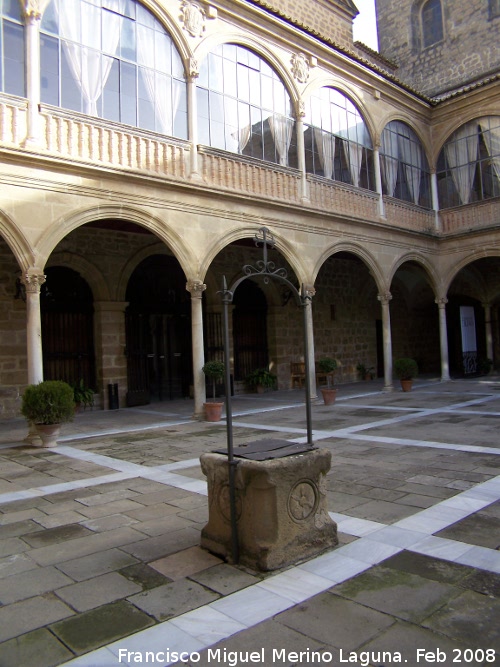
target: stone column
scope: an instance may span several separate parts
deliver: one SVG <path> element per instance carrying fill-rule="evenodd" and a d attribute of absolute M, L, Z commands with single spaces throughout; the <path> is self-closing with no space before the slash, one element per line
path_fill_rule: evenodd
<path fill-rule="evenodd" d="M 449 355 L 448 348 L 447 329 L 446 310 L 447 298 L 445 297 L 435 299 L 438 306 L 439 314 L 440 351 L 441 365 L 441 380 L 442 382 L 450 380 L 449 369 Z"/>
<path fill-rule="evenodd" d="M 127 361 L 125 352 L 126 346 L 125 313 L 128 302 L 108 301 L 99 301 L 94 303 L 95 314 L 94 323 L 98 389 L 101 396 L 103 408 L 109 408 L 109 400 L 107 388 L 108 384 L 118 384 L 118 391 L 119 403 L 121 407 L 125 406 L 128 387 Z"/>
<path fill-rule="evenodd" d="M 27 360 L 27 378 L 28 384 L 37 384 L 43 381 L 43 356 L 41 332 L 40 289 L 47 277 L 37 269 L 30 269 L 20 278 L 26 289 L 26 314 Z M 28 433 L 24 441 L 31 444 L 40 444 L 40 439 L 37 433 L 34 425 L 30 423 Z"/>
<path fill-rule="evenodd" d="M 440 228 L 439 219 L 439 206 L 438 189 L 436 169 L 432 169 L 430 174 L 431 178 L 431 187 L 432 205 L 435 215 L 435 228 L 438 232 Z"/>
<path fill-rule="evenodd" d="M 379 196 L 379 211 L 380 217 L 385 218 L 385 210 L 383 198 L 382 180 L 381 175 L 380 156 L 379 145 L 375 145 L 373 153 L 374 166 L 375 178 L 376 190 Z"/>
<path fill-rule="evenodd" d="M 37 144 L 39 141 L 39 114 L 40 92 L 40 35 L 39 30 L 41 18 L 41 14 L 38 0 L 29 0 L 23 2 L 26 31 L 26 80 L 28 104 L 27 127 L 27 131 L 26 144 Z"/>
<path fill-rule="evenodd" d="M 189 75 L 187 81 L 187 97 L 188 119 L 188 133 L 190 144 L 190 178 L 197 180 L 201 179 L 198 169 L 198 152 L 197 148 L 198 140 L 197 109 L 197 101 L 196 82 L 199 75 L 198 63 L 195 58 L 190 58 L 189 63 Z"/>
<path fill-rule="evenodd" d="M 43 380 L 43 360 L 41 330 L 40 293 L 40 289 L 46 278 L 44 274 L 37 269 L 29 269 L 21 278 L 21 282 L 25 285 L 26 293 L 27 333 L 27 379 L 29 384 L 37 384 Z"/>
<path fill-rule="evenodd" d="M 494 356 L 493 347 L 492 320 L 491 303 L 483 303 L 485 322 L 486 348 L 486 354 L 487 358 L 493 360 Z"/>
<path fill-rule="evenodd" d="M 304 306 L 305 310 L 306 328 L 305 336 L 307 335 L 309 364 L 309 378 L 305 378 L 309 383 L 311 400 L 314 400 L 318 398 L 316 383 L 315 362 L 314 336 L 312 310 L 312 303 L 310 299 L 307 299 Z M 312 298 L 315 294 L 315 289 L 311 286 L 305 286 L 305 293 Z"/>
<path fill-rule="evenodd" d="M 204 349 L 203 326 L 202 303 L 202 296 L 207 286 L 200 281 L 195 280 L 187 282 L 186 287 L 191 296 L 191 316 L 192 338 L 192 355 L 193 377 L 194 407 L 193 418 L 202 419 L 204 415 L 204 410 L 203 405 L 206 401 L 206 389 L 205 378 L 202 368 L 204 364 Z"/>
<path fill-rule="evenodd" d="M 393 391 L 392 368 L 392 343 L 391 328 L 389 303 L 392 298 L 391 292 L 386 292 L 377 296 L 381 304 L 382 312 L 383 341 L 384 359 L 384 391 Z"/>
<path fill-rule="evenodd" d="M 304 202 L 308 202 L 310 198 L 309 197 L 307 187 L 306 167 L 304 137 L 304 126 L 303 119 L 305 115 L 305 109 L 303 101 L 298 101 L 295 114 L 296 118 L 297 151 L 298 161 L 298 168 L 301 173 L 301 184 L 300 199 Z"/>

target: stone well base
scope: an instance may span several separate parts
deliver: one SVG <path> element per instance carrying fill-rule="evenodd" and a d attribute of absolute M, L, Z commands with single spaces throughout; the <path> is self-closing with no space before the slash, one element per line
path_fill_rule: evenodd
<path fill-rule="evenodd" d="M 327 512 L 326 477 L 331 465 L 331 453 L 324 449 L 314 449 L 306 453 L 263 461 L 238 459 L 235 478 L 237 502 L 238 536 L 241 564 L 264 571 L 277 569 L 316 555 L 338 543 L 336 525 Z M 201 534 L 201 546 L 231 562 L 231 535 L 229 493 L 229 481 L 227 456 L 213 453 L 205 453 L 200 458 L 202 470 L 207 477 L 208 485 L 209 519 Z"/>

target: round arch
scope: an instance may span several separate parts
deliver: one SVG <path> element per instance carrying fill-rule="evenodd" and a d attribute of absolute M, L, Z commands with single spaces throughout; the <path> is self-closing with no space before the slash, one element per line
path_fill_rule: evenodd
<path fill-rule="evenodd" d="M 349 253 L 360 259 L 367 267 L 375 282 L 378 292 L 382 293 L 387 291 L 387 286 L 391 283 L 384 274 L 373 256 L 364 247 L 357 243 L 353 242 L 340 242 L 324 250 L 322 254 L 315 265 L 313 275 L 315 283 L 320 270 L 328 259 L 336 254 L 343 252 Z"/>
<path fill-rule="evenodd" d="M 41 265 L 44 266 L 52 252 L 61 240 L 67 236 L 70 232 L 87 223 L 112 218 L 134 223 L 145 228 L 156 236 L 169 247 L 174 255 L 178 260 L 185 274 L 190 276 L 194 271 L 190 268 L 198 265 L 188 247 L 179 234 L 170 228 L 160 219 L 150 214 L 132 207 L 116 205 L 118 206 L 107 205 L 109 206 L 98 206 L 72 213 L 53 224 L 42 236 L 37 246 Z"/>
<path fill-rule="evenodd" d="M 204 280 L 211 265 L 216 256 L 225 248 L 233 242 L 243 239 L 253 239 L 258 230 L 256 227 L 235 229 L 225 234 L 223 238 L 217 241 L 210 246 L 201 264 L 200 273 L 200 278 Z M 291 267 L 300 283 L 312 283 L 312 274 L 308 273 L 302 261 L 293 246 L 282 236 L 271 230 L 273 236 L 275 241 L 275 249 L 282 254 Z"/>
<path fill-rule="evenodd" d="M 432 151 L 430 147 L 430 142 L 427 136 L 424 135 L 422 131 L 413 121 L 413 119 L 406 117 L 400 113 L 394 112 L 384 117 L 383 120 L 378 123 L 377 132 L 377 141 L 380 145 L 383 131 L 390 122 L 397 121 L 404 123 L 406 125 L 414 132 L 423 148 L 429 167 L 435 162 L 430 163 L 429 156 L 431 155 Z"/>
<path fill-rule="evenodd" d="M 481 114 L 478 115 L 477 110 L 477 106 L 469 111 L 466 115 L 458 117 L 454 116 L 452 124 L 448 124 L 436 133 L 433 145 L 433 163 L 436 163 L 439 156 L 445 144 L 458 129 L 467 123 L 485 116 L 495 116 L 500 117 L 498 110 L 498 104 L 494 101 L 481 104 Z"/>
<path fill-rule="evenodd" d="M 424 257 L 417 253 L 413 252 L 408 252 L 396 259 L 392 266 L 390 267 L 388 275 L 389 279 L 388 284 L 391 285 L 398 270 L 406 263 L 411 262 L 417 265 L 421 269 L 423 270 L 425 276 L 428 280 L 435 297 L 439 297 L 439 291 L 442 281 L 439 277 L 437 272 L 433 265 Z"/>
<path fill-rule="evenodd" d="M 88 284 L 93 294 L 94 301 L 109 301 L 111 298 L 108 285 L 105 278 L 99 269 L 91 262 L 80 255 L 69 252 L 54 252 L 50 257 L 45 266 L 45 268 L 60 266 L 75 270 L 82 276 Z"/>
<path fill-rule="evenodd" d="M 146 259 L 153 255 L 163 255 L 172 256 L 164 244 L 158 242 L 143 248 L 132 256 L 129 259 L 123 268 L 117 280 L 116 295 L 117 300 L 121 301 L 125 301 L 125 295 L 129 281 L 136 268 Z"/>
<path fill-rule="evenodd" d="M 496 247 L 486 247 L 474 251 L 454 264 L 442 278 L 442 282 L 444 293 L 447 293 L 453 282 L 461 271 L 469 266 L 478 260 L 486 258 L 496 258 L 500 259 L 500 248 Z"/>
<path fill-rule="evenodd" d="M 326 87 L 335 89 L 347 97 L 359 111 L 363 119 L 366 124 L 373 144 L 375 144 L 376 129 L 375 124 L 367 107 L 354 88 L 349 85 L 344 81 L 337 78 L 325 74 L 309 82 L 306 86 L 302 94 L 301 99 L 305 101 L 320 89 Z"/>
<path fill-rule="evenodd" d="M 0 209 L 0 235 L 4 240 L 12 252 L 21 270 L 26 271 L 29 267 L 38 266 L 37 255 L 22 232 L 17 226 L 9 215 Z"/>
<path fill-rule="evenodd" d="M 239 46 L 243 46 L 253 51 L 257 55 L 266 61 L 275 71 L 283 83 L 289 95 L 293 106 L 297 106 L 300 97 L 296 83 L 292 76 L 288 67 L 277 57 L 275 53 L 260 41 L 251 36 L 244 33 L 236 32 L 228 32 L 211 35 L 203 40 L 198 46 L 194 53 L 195 58 L 199 63 L 206 58 L 211 51 L 216 47 L 225 44 L 235 44 Z"/>

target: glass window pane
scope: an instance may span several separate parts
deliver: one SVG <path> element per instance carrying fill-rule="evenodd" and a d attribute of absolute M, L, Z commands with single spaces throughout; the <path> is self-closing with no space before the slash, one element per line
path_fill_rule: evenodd
<path fill-rule="evenodd" d="M 47 104 L 55 105 L 59 105 L 59 52 L 57 40 L 43 35 L 41 38 L 41 101 Z"/>

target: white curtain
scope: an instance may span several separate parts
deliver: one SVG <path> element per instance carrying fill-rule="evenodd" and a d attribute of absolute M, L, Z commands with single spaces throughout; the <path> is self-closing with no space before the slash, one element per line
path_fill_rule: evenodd
<path fill-rule="evenodd" d="M 469 203 L 472 191 L 473 182 L 477 159 L 478 149 L 478 139 L 477 132 L 473 129 L 477 127 L 477 121 L 473 121 L 465 124 L 454 133 L 453 140 L 448 142 L 444 147 L 447 161 L 450 168 L 453 181 L 459 195 L 461 204 L 465 204 Z"/>
<path fill-rule="evenodd" d="M 118 45 L 122 23 L 122 17 L 114 12 L 104 12 L 105 19 L 104 30 L 101 31 L 101 5 L 97 0 L 63 0 L 60 7 L 56 4 L 59 17 L 59 30 L 72 74 L 80 89 L 85 102 L 85 113 L 90 115 L 97 116 L 97 101 L 102 94 L 113 63 L 113 58 L 108 55 L 104 55 L 101 50 L 114 55 Z M 116 12 L 122 12 L 124 7 L 124 0 L 116 0 Z"/>
<path fill-rule="evenodd" d="M 397 180 L 399 159 L 397 135 L 394 131 L 384 130 L 381 137 L 381 151 L 380 155 L 381 161 L 381 170 L 388 196 L 394 196 Z"/>
<path fill-rule="evenodd" d="M 325 132 L 318 128 L 314 128 L 314 135 L 316 147 L 318 151 L 320 162 L 323 172 L 324 177 L 331 179 L 333 175 L 335 144 L 335 136 L 330 133 Z"/>
<path fill-rule="evenodd" d="M 251 126 L 250 124 L 238 130 L 237 134 L 238 144 L 238 153 L 242 154 L 249 141 L 251 133 Z"/>
<path fill-rule="evenodd" d="M 401 125 L 399 129 L 398 143 L 399 153 L 404 169 L 406 182 L 412 201 L 418 205 L 419 201 L 420 189 L 423 161 L 423 156 L 421 146 L 411 139 L 413 135 L 408 127 Z"/>
<path fill-rule="evenodd" d="M 268 120 L 272 136 L 277 150 L 281 165 L 287 166 L 288 162 L 288 151 L 291 141 L 293 124 L 293 120 L 281 114 L 274 114 L 273 116 L 269 116 Z"/>
<path fill-rule="evenodd" d="M 140 68 L 148 94 L 155 111 L 155 115 L 160 127 L 160 132 L 169 135 L 174 135 L 174 123 L 175 115 L 178 109 L 181 95 L 181 84 L 168 75 L 155 71 L 155 36 L 159 40 L 158 51 L 160 57 L 162 51 L 170 47 L 170 43 L 159 34 L 155 35 L 155 31 L 141 24 L 137 24 L 137 52 L 138 62 L 145 67 Z M 164 63 L 170 59 L 165 58 Z"/>
<path fill-rule="evenodd" d="M 351 182 L 354 186 L 359 187 L 359 181 L 363 151 L 363 146 L 357 143 L 344 141 L 344 153 L 348 164 L 351 177 Z"/>
<path fill-rule="evenodd" d="M 492 166 L 497 177 L 500 181 L 500 127 L 490 128 L 490 118 L 488 117 L 479 118 L 479 123 L 488 154 L 490 157 Z M 491 121 L 498 123 L 498 119 L 494 117 Z"/>

